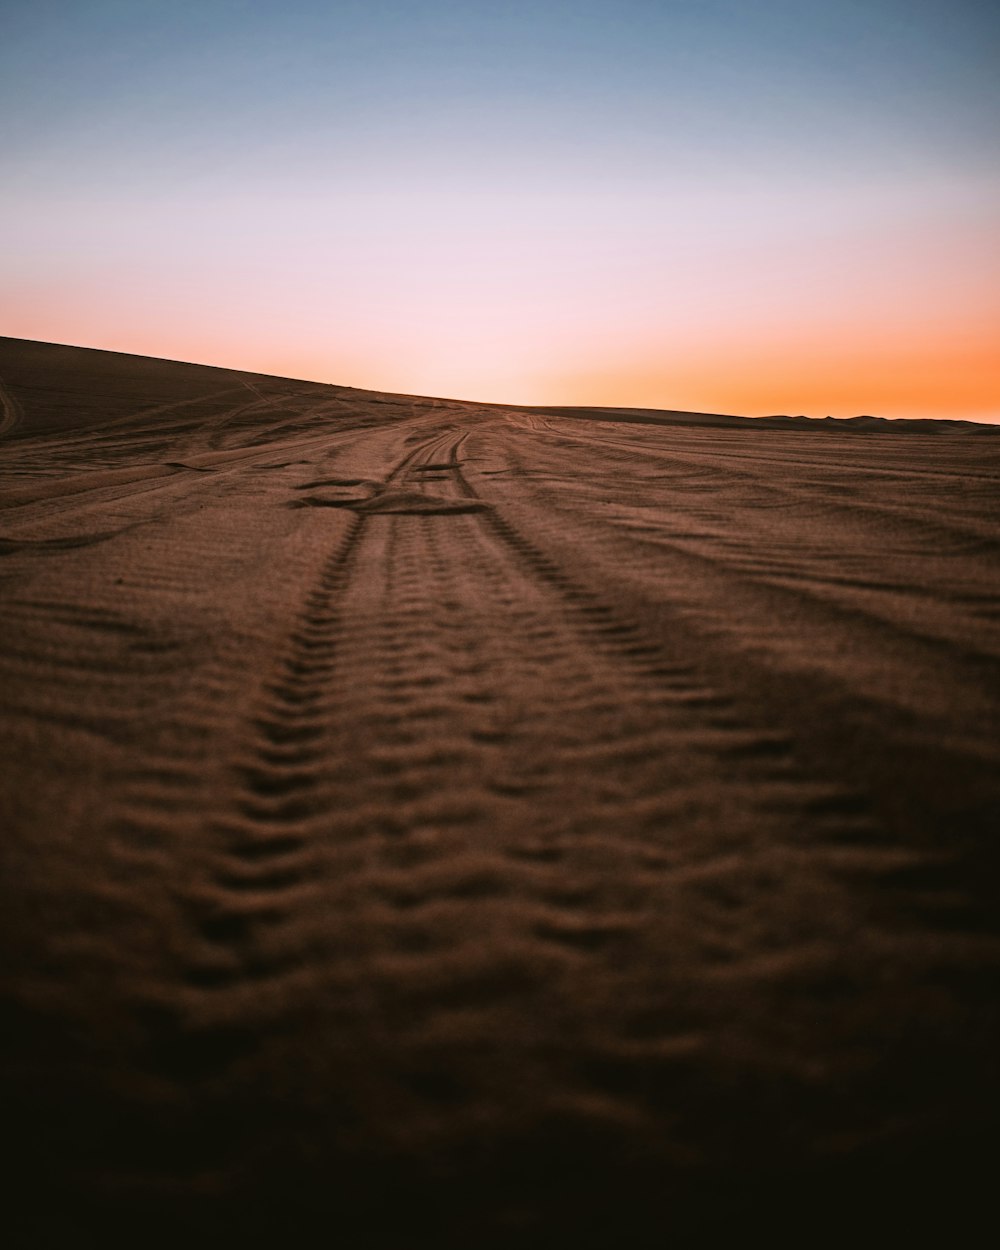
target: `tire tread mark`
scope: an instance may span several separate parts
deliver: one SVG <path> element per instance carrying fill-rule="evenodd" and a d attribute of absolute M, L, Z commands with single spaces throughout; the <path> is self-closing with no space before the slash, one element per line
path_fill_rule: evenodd
<path fill-rule="evenodd" d="M 680 660 L 661 636 L 605 597 L 583 585 L 493 508 L 481 514 L 482 522 L 534 578 L 556 594 L 581 631 L 596 648 L 624 663 L 648 684 L 653 698 L 685 710 L 696 719 L 695 731 L 716 752 L 728 771 L 742 771 L 773 783 L 781 805 L 794 799 L 790 782 L 793 777 L 807 784 L 801 798 L 832 843 L 881 842 L 885 834 L 868 799 L 858 790 L 816 780 L 802 774 L 802 766 L 794 756 L 794 739 L 779 726 L 755 726 L 751 717 L 737 708 L 733 698 L 717 690 L 711 679 L 686 658 Z M 479 496 L 456 463 L 454 473 L 457 488 L 471 499 Z"/>

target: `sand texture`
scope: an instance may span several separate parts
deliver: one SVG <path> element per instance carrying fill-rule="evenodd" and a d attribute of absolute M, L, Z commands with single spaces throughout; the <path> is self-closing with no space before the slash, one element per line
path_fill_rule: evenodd
<path fill-rule="evenodd" d="M 696 1235 L 831 1229 L 945 1226 L 988 1202 L 998 1098 L 996 995 L 1000 786 L 1000 431 L 957 424 L 813 423 L 577 409 L 531 410 L 399 396 L 7 339 L 0 341 L 3 1058 L 4 1136 L 17 1152 L 6 1216 L 26 1244 L 228 1244 L 467 1247 L 688 1245 Z"/>

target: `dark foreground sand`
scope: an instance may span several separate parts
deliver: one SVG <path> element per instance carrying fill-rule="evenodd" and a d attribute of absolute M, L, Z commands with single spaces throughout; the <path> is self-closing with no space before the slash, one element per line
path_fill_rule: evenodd
<path fill-rule="evenodd" d="M 3 1135 L 16 1157 L 0 1224 L 20 1244 L 442 1246 L 669 1246 L 755 1237 L 813 1246 L 834 1233 L 860 1243 L 992 1215 L 998 1082 L 996 1002 L 1000 777 L 1000 432 L 956 425 L 790 424 L 571 410 L 541 412 L 395 396 L 6 339 L 0 342 L 2 803 Z"/>

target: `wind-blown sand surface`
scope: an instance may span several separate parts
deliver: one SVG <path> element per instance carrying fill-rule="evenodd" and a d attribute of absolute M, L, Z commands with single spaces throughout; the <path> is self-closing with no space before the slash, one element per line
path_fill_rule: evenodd
<path fill-rule="evenodd" d="M 537 411 L 401 396 L 1 339 L 0 525 L 5 1138 L 19 1156 L 4 1219 L 30 1244 L 105 1245 L 109 1235 L 203 1244 L 301 1244 L 309 1226 L 343 1246 L 681 1245 L 695 1234 L 792 1232 L 806 1246 L 835 1226 L 865 1232 L 944 1226 L 988 1208 L 998 1089 L 995 995 L 1000 804 L 1000 438 L 997 431 L 955 424 L 805 423 L 571 409 Z"/>

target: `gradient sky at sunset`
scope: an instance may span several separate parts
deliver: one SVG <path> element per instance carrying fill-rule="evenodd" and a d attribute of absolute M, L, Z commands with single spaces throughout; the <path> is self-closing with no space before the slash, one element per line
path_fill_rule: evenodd
<path fill-rule="evenodd" d="M 1000 4 L 937 0 L 340 0 L 172 0 L 0 0 L 0 333 L 236 367 L 378 389 L 524 403 L 589 403 L 736 412 L 1000 417 Z"/>

